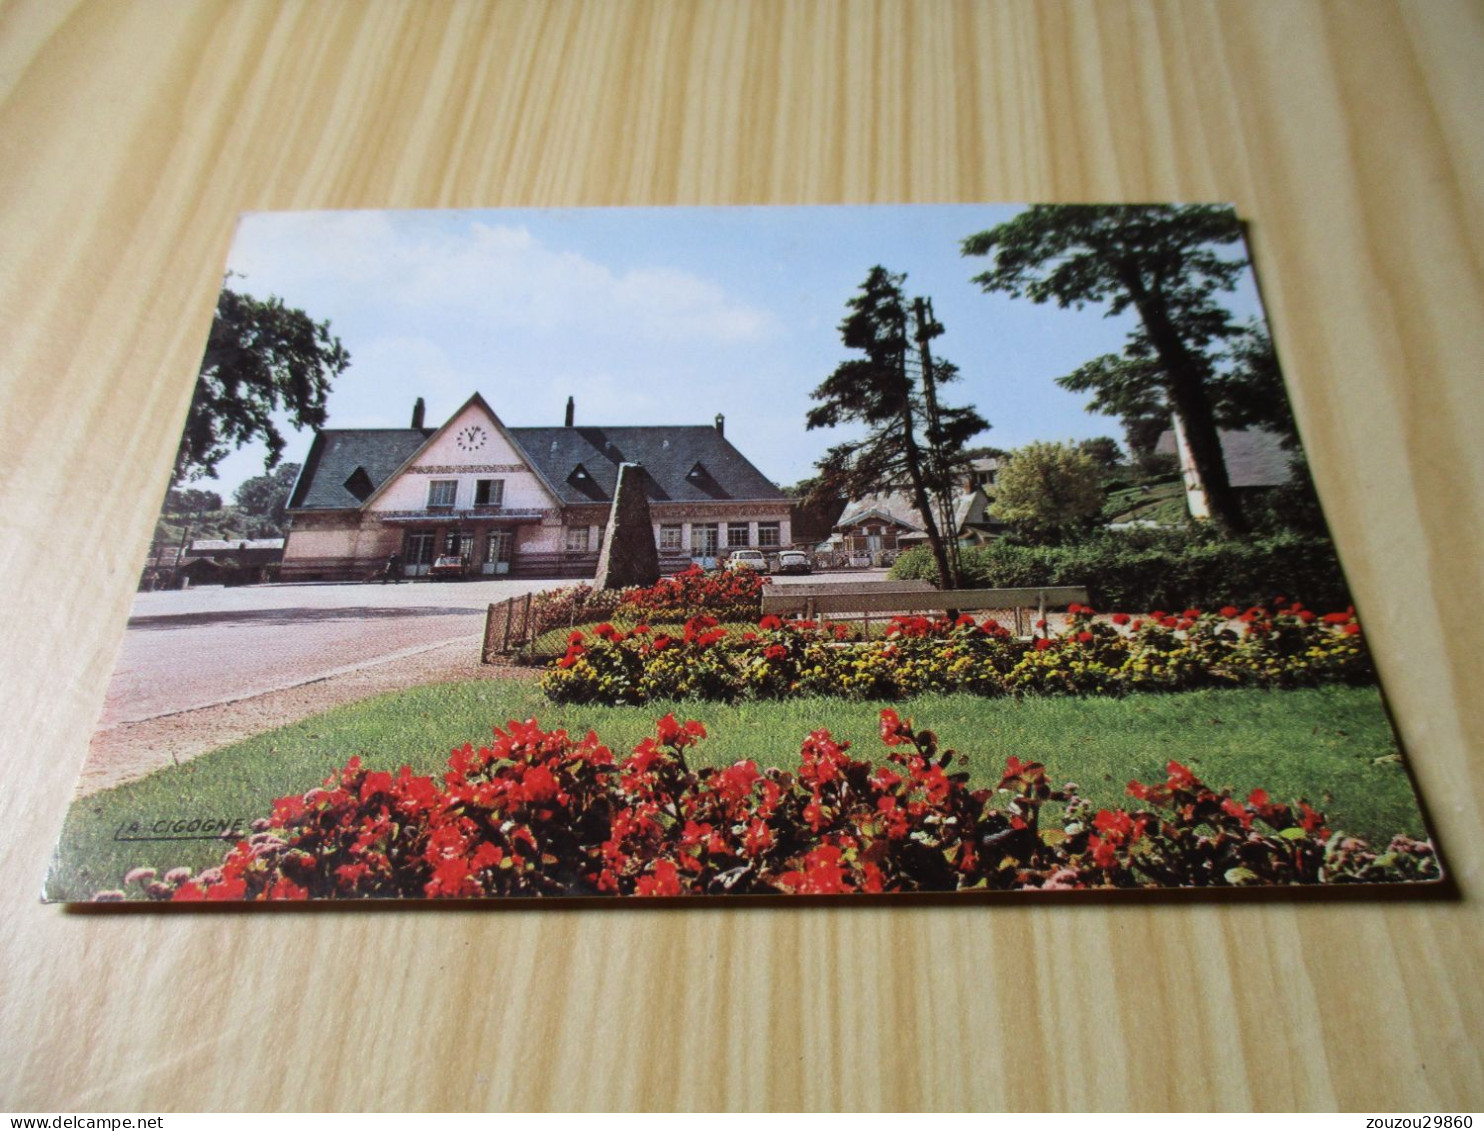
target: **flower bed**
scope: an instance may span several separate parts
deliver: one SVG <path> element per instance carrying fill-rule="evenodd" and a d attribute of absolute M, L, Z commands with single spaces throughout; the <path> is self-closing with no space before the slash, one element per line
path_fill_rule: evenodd
<path fill-rule="evenodd" d="M 559 628 L 601 620 L 622 615 L 678 623 L 703 614 L 748 623 L 756 621 L 761 610 L 761 592 L 767 578 L 750 569 L 706 571 L 694 565 L 681 573 L 661 580 L 653 586 L 599 591 L 587 585 L 568 586 L 535 594 L 532 605 L 535 636 Z"/>
<path fill-rule="evenodd" d="M 889 752 L 883 765 L 860 761 L 823 729 L 807 736 L 794 773 L 742 761 L 727 768 L 692 770 L 685 751 L 706 736 L 702 725 L 665 716 L 627 758 L 618 758 L 591 733 L 581 739 L 513 721 L 487 747 L 453 750 L 444 779 L 369 770 L 355 757 L 319 789 L 281 799 L 219 866 L 203 872 L 135 870 L 124 883 L 150 899 L 179 901 L 584 895 L 823 894 L 916 891 L 1228 886 L 1432 880 L 1441 874 L 1431 844 L 1398 836 L 1382 852 L 1326 827 L 1325 817 L 1303 801 L 1283 805 L 1256 789 L 1244 801 L 1206 787 L 1186 766 L 1170 761 L 1165 782 L 1127 786 L 1139 809 L 1095 809 L 1072 783 L 1053 788 L 1043 765 L 1010 757 L 995 789 L 970 790 L 955 751 L 940 751 L 935 736 L 886 709 L 879 732 Z M 1060 820 L 1043 828 L 1042 809 L 1051 801 L 1063 805 Z M 122 900 L 123 890 L 95 897 Z"/>
<path fill-rule="evenodd" d="M 543 672 L 542 688 L 553 701 L 634 704 L 686 698 L 729 701 L 809 695 L 832 695 L 863 699 L 897 699 L 928 692 L 967 692 L 984 695 L 1055 694 L 1121 694 L 1139 690 L 1172 691 L 1208 687 L 1282 687 L 1373 682 L 1374 671 L 1352 610 L 1320 617 L 1298 604 L 1277 601 L 1273 608 L 1201 610 L 1096 619 L 1091 608 L 1073 605 L 1063 632 L 1028 641 L 1017 639 L 995 620 L 896 618 L 883 641 L 845 643 L 846 628 L 764 617 L 754 632 L 726 633 L 712 617 L 694 617 L 679 635 L 640 625 L 627 632 L 603 623 L 591 635 L 574 631 L 565 654 Z"/>

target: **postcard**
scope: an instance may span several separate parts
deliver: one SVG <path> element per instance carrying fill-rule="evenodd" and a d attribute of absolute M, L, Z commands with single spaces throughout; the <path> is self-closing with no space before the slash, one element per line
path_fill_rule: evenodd
<path fill-rule="evenodd" d="M 282 213 L 241 219 L 115 672 L 43 894 L 50 901 L 478 900 L 1013 893 L 1437 888 L 1443 875 L 1308 468 L 1236 212 L 1228 205 L 984 205 Z"/>

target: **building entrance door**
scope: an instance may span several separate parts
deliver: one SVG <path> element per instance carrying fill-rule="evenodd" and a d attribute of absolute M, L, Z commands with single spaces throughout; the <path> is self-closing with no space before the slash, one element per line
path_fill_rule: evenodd
<path fill-rule="evenodd" d="M 513 536 L 510 530 L 491 530 L 487 537 L 485 558 L 482 564 L 482 573 L 489 575 L 504 574 L 509 572 L 513 548 Z"/>
<path fill-rule="evenodd" d="M 434 557 L 435 539 L 432 533 L 410 533 L 406 536 L 404 556 L 404 575 L 410 577 L 428 576 Z"/>

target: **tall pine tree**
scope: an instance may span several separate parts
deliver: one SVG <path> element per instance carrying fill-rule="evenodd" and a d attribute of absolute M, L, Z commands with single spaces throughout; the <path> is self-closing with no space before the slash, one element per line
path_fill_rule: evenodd
<path fill-rule="evenodd" d="M 864 355 L 843 362 L 811 394 L 818 403 L 806 416 L 809 430 L 853 423 L 866 426 L 866 437 L 833 446 L 818 464 L 821 488 L 853 497 L 894 490 L 906 490 L 922 520 L 944 587 L 960 585 L 953 546 L 952 509 L 942 504 L 951 497 L 965 442 L 990 427 L 973 407 L 948 407 L 939 401 L 938 388 L 960 377 L 952 363 L 931 357 L 928 343 L 944 331 L 922 299 L 910 305 L 903 290 L 906 276 L 876 266 L 848 304 L 849 312 L 839 327 L 844 345 Z M 951 526 L 945 532 L 940 517 Z"/>

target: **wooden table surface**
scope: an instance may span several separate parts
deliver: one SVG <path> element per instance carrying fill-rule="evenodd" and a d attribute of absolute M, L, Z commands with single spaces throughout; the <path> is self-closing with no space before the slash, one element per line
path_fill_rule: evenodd
<path fill-rule="evenodd" d="M 1484 1106 L 1484 964 L 1481 960 L 1484 534 L 1484 9 L 1464 2 L 994 3 L 278 3 L 13 0 L 0 6 L 0 554 L 11 594 L 0 617 L 5 786 L 0 792 L 4 948 L 0 976 L 0 1108 L 44 1110 L 549 1107 L 1335 1108 L 1443 1112 Z M 1455 902 L 983 906 L 102 916 L 37 905 L 36 894 L 100 705 L 190 392 L 236 214 L 244 210 L 443 206 L 1231 199 L 1246 219 L 1316 476 L 1440 839 L 1463 892 Z"/>

